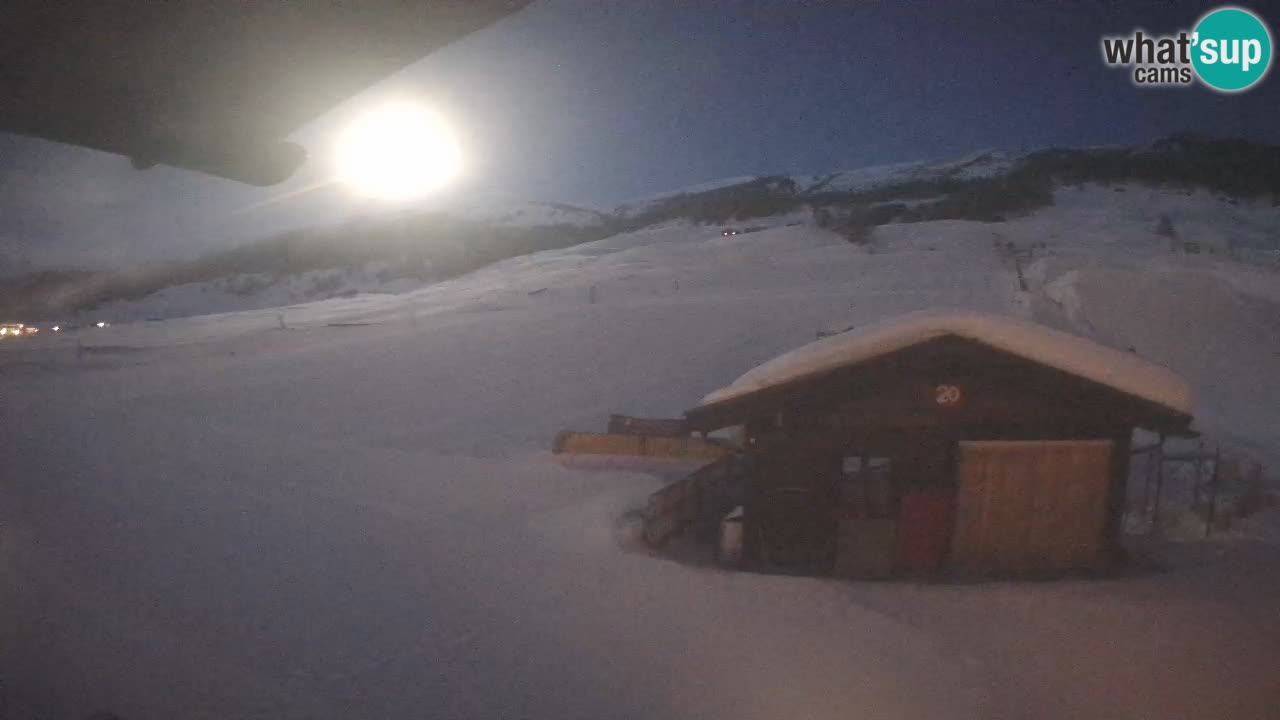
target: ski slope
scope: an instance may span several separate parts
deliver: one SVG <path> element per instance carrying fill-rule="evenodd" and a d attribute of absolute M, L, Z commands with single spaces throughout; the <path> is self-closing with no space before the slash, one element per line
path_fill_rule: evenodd
<path fill-rule="evenodd" d="M 661 481 L 635 472 L 581 473 L 556 464 L 546 448 L 558 429 L 599 429 L 609 413 L 675 415 L 761 362 L 813 340 L 819 332 L 937 306 L 1037 320 L 1166 365 L 1192 382 L 1201 429 L 1264 457 L 1280 449 L 1277 308 L 1280 272 L 1216 257 L 1174 256 L 1151 231 L 1154 212 L 1187 210 L 1181 233 L 1199 233 L 1190 211 L 1218 201 L 1132 188 L 1125 199 L 1101 187 L 1061 191 L 1056 207 L 1005 223 L 940 222 L 880 227 L 866 249 L 805 224 L 722 238 L 718 227 L 672 224 L 506 261 L 463 277 L 400 295 L 366 295 L 266 310 L 126 324 L 0 346 L 5 498 L 0 507 L 1 677 L 12 717 L 76 717 L 106 706 L 126 717 L 249 718 L 410 717 L 698 718 L 1267 717 L 1280 703 L 1280 627 L 1273 607 L 1280 583 L 1275 547 L 1245 539 L 1151 548 L 1162 565 L 1120 580 L 960 586 L 858 583 L 722 572 L 649 555 L 639 546 L 634 512 Z M 1264 208 L 1226 207 L 1212 232 L 1244 232 L 1276 218 Z M 1022 274 L 996 241 L 1037 248 Z"/>

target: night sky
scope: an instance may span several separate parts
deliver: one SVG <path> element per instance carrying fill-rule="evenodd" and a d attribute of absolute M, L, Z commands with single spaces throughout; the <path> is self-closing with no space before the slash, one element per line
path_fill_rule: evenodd
<path fill-rule="evenodd" d="M 1109 69 L 1101 62 L 1100 37 L 1141 29 L 1160 34 L 1189 28 L 1213 3 L 1015 2 L 873 3 L 721 0 L 539 0 L 535 5 L 427 58 L 337 110 L 357 108 L 384 92 L 415 94 L 447 116 L 464 145 L 469 167 L 463 180 L 431 203 L 548 200 L 601 207 L 721 177 L 781 173 L 803 174 L 922 159 L 944 159 L 978 150 L 1141 143 L 1186 130 L 1280 142 L 1280 85 L 1274 69 L 1261 85 L 1240 95 L 1219 95 L 1203 88 L 1134 88 L 1125 69 Z M 316 159 L 295 181 L 270 189 L 250 188 L 177 170 L 133 171 L 123 158 L 0 134 L 0 274 L 47 266 L 103 267 L 187 257 L 291 227 L 324 223 L 378 209 L 335 188 L 295 193 L 320 178 L 336 121 L 326 116 L 297 133 Z M 1276 35 L 1280 3 L 1243 3 L 1266 19 Z"/>

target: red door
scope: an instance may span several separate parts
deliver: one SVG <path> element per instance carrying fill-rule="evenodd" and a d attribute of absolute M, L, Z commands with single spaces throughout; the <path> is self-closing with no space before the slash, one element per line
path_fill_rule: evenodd
<path fill-rule="evenodd" d="M 901 502 L 898 535 L 897 568 L 908 573 L 932 573 L 940 568 L 946 550 L 951 527 L 955 493 L 953 488 L 942 486 L 933 486 L 914 490 L 903 497 Z"/>

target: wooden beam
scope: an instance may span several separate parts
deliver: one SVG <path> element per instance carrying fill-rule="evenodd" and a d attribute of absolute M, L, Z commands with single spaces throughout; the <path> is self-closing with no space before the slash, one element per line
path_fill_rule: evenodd
<path fill-rule="evenodd" d="M 642 457 L 684 458 L 714 460 L 727 456 L 735 452 L 732 447 L 693 437 L 674 438 L 563 431 L 557 435 L 553 443 L 553 453 L 568 455 L 604 455 Z"/>
<path fill-rule="evenodd" d="M 683 418 L 651 418 L 635 417 L 618 414 L 611 414 L 609 420 L 607 433 L 625 435 L 641 435 L 653 437 L 682 437 L 690 434 L 687 425 L 687 421 Z"/>

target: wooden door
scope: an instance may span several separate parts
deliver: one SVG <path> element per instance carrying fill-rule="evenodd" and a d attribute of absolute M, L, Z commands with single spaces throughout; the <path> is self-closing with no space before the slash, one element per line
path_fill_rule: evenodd
<path fill-rule="evenodd" d="M 1110 440 L 1017 442 L 1003 441 L 960 443 L 956 512 L 950 564 L 958 570 L 980 574 L 1011 574 L 1096 567 L 1101 558 L 1113 444 Z"/>
<path fill-rule="evenodd" d="M 833 514 L 834 488 L 840 469 L 840 457 L 835 451 L 783 438 L 764 446 L 754 456 L 753 480 L 745 508 L 744 527 L 748 537 L 748 551 L 765 566 L 812 572 L 829 570 L 834 549 L 835 527 Z"/>

